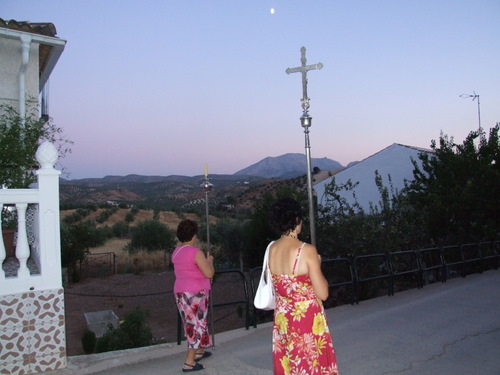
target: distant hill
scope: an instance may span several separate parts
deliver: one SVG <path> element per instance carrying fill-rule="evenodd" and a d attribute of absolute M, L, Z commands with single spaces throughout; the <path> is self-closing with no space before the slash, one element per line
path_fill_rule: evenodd
<path fill-rule="evenodd" d="M 266 178 L 292 178 L 305 175 L 307 170 L 306 162 L 306 158 L 304 154 L 294 153 L 289 153 L 275 157 L 267 157 L 258 162 L 235 173 L 234 175 L 239 175 L 258 176 Z M 312 158 L 311 163 L 313 170 L 316 166 L 321 170 L 340 170 L 346 168 L 339 163 L 339 162 L 326 158 Z"/>
<path fill-rule="evenodd" d="M 199 206 L 203 207 L 205 193 L 201 186 L 204 176 L 195 176 L 191 177 L 185 176 L 153 176 L 129 175 L 127 176 L 107 176 L 103 178 L 90 178 L 74 180 L 60 180 L 60 202 L 63 207 L 71 207 L 90 204 L 99 204 L 109 202 L 125 202 L 151 208 L 157 207 L 166 210 Z M 210 181 L 214 187 L 209 195 L 210 203 L 216 205 L 225 202 L 228 196 L 238 196 L 250 188 L 264 182 L 265 178 L 253 176 L 219 175 L 210 175 Z"/>
<path fill-rule="evenodd" d="M 106 176 L 102 178 L 88 178 L 73 180 L 66 180 L 61 177 L 61 183 L 89 185 L 94 184 L 98 185 L 136 183 L 162 183 L 181 182 L 200 183 L 204 180 L 204 175 L 190 176 L 177 175 L 161 176 L 152 176 L 131 174 L 124 176 Z M 245 180 L 245 176 L 211 174 L 209 177 L 211 181 L 222 181 L 223 184 Z M 253 177 L 248 177 L 252 180 L 256 179 Z"/>
<path fill-rule="evenodd" d="M 125 202 L 146 207 L 158 207 L 164 210 L 171 210 L 176 208 L 203 207 L 205 196 L 204 190 L 200 187 L 205 177 L 201 175 L 193 176 L 172 175 L 168 176 L 150 176 L 131 174 L 124 176 L 106 176 L 102 178 L 89 178 L 73 180 L 60 179 L 60 202 L 64 207 L 111 202 Z M 254 164 L 231 175 L 209 175 L 210 181 L 214 187 L 209 195 L 210 203 L 216 205 L 225 203 L 228 197 L 238 197 L 240 207 L 250 207 L 252 202 L 262 194 L 261 190 L 270 184 L 276 188 L 283 184 L 292 183 L 295 188 L 300 187 L 305 189 L 306 161 L 305 154 L 286 154 L 278 157 L 268 157 Z M 312 168 L 318 167 L 323 172 L 345 169 L 340 163 L 327 158 L 312 159 Z M 315 183 L 321 181 L 329 175 L 315 174 L 313 179 Z"/>

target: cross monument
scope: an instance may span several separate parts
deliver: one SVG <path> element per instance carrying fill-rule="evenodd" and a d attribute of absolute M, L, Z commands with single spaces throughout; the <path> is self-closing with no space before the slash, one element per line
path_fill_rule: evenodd
<path fill-rule="evenodd" d="M 307 72 L 310 70 L 317 70 L 322 69 L 323 64 L 319 63 L 311 65 L 307 65 L 306 54 L 306 47 L 301 47 L 301 66 L 299 67 L 286 69 L 286 73 L 289 74 L 297 72 L 300 72 L 302 76 L 302 87 L 303 91 L 302 104 L 303 113 L 300 119 L 302 127 L 304 128 L 305 138 L 305 147 L 307 171 L 308 193 L 309 207 L 310 229 L 311 245 L 316 246 L 315 214 L 314 209 L 311 165 L 310 144 L 309 135 L 309 128 L 312 122 L 312 117 L 308 114 L 309 106 L 309 99 L 307 93 Z"/>
<path fill-rule="evenodd" d="M 297 72 L 300 72 L 302 76 L 302 86 L 303 90 L 302 107 L 304 112 L 307 112 L 309 108 L 309 99 L 307 93 L 307 72 L 310 70 L 318 70 L 322 69 L 323 65 L 321 62 L 316 64 L 306 65 L 307 62 L 306 57 L 306 48 L 301 46 L 301 66 L 299 67 L 286 69 L 286 73 L 289 74 Z"/>

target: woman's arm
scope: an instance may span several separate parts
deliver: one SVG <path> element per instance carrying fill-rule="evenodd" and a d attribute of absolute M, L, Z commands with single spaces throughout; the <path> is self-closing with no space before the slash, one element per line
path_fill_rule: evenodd
<path fill-rule="evenodd" d="M 213 278 L 215 272 L 213 264 L 213 256 L 211 256 L 205 257 L 205 256 L 201 250 L 198 250 L 196 254 L 195 259 L 197 265 L 201 271 L 203 275 L 207 278 Z"/>
<path fill-rule="evenodd" d="M 303 256 L 305 255 L 308 268 L 308 273 L 312 283 L 314 291 L 317 297 L 324 301 L 328 298 L 329 290 L 328 283 L 322 272 L 321 267 L 321 258 L 317 251 L 315 247 L 311 245 L 305 245 L 303 251 L 304 251 Z"/>

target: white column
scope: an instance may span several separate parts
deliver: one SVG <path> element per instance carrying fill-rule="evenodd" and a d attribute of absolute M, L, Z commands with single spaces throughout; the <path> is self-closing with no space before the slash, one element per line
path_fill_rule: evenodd
<path fill-rule="evenodd" d="M 0 238 L 0 265 L 2 264 L 5 259 L 6 255 L 6 252 L 3 240 L 3 234 Z M 0 280 L 4 280 L 5 278 L 5 273 L 2 267 L 0 266 Z M 0 203 L 0 223 L 1 223 L 3 207 L 3 203 L 1 201 Z"/>
<path fill-rule="evenodd" d="M 60 172 L 53 168 L 58 156 L 57 150 L 53 144 L 49 142 L 45 142 L 38 148 L 36 156 L 41 168 L 36 172 L 38 176 L 38 187 L 40 195 L 39 210 L 40 269 L 40 273 L 42 277 L 43 288 L 48 289 L 62 288 L 61 261 L 60 228 L 59 215 L 59 178 Z"/>
<path fill-rule="evenodd" d="M 16 247 L 16 257 L 19 261 L 20 265 L 17 273 L 18 278 L 27 278 L 30 276 L 30 272 L 27 266 L 27 261 L 30 255 L 30 251 L 28 242 L 27 238 L 26 223 L 26 217 L 27 203 L 16 203 L 16 207 L 18 218 L 17 244 Z"/>

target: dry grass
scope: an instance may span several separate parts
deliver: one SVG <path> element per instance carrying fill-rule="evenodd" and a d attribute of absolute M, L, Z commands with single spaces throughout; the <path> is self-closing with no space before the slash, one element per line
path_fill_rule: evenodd
<path fill-rule="evenodd" d="M 100 247 L 90 249 L 91 254 L 114 253 L 117 257 L 117 273 L 140 273 L 144 271 L 155 271 L 164 270 L 170 261 L 164 251 L 160 251 L 151 253 L 143 251 L 137 253 L 131 254 L 124 249 L 130 240 L 124 239 L 113 238 Z M 184 219 L 191 219 L 201 224 L 201 218 L 194 214 L 190 213 L 186 213 L 179 217 L 176 213 L 169 211 L 161 211 L 159 214 L 159 222 L 163 223 L 172 230 L 175 231 L 180 221 Z M 119 222 L 124 222 L 126 216 L 130 209 L 119 209 L 103 223 L 96 223 L 96 227 L 111 226 Z M 140 210 L 134 217 L 134 221 L 130 223 L 131 228 L 139 222 L 153 218 L 154 214 L 153 210 Z M 99 209 L 92 212 L 82 220 L 87 220 L 94 221 L 106 209 Z M 77 210 L 65 210 L 60 213 L 61 220 L 74 213 Z M 210 217 L 210 223 L 216 223 L 216 217 Z"/>
<path fill-rule="evenodd" d="M 90 249 L 91 254 L 107 253 L 111 252 L 116 255 L 117 263 L 117 273 L 128 273 L 130 272 L 138 274 L 144 271 L 159 271 L 165 269 L 165 264 L 168 259 L 165 259 L 165 254 L 163 251 L 151 252 L 142 251 L 132 254 L 124 249 L 129 241 L 128 239 L 118 239 L 114 238 L 106 242 L 106 244 L 96 248 Z"/>

